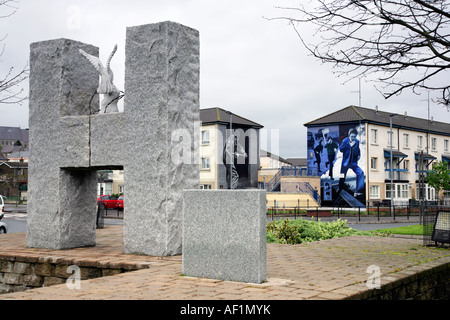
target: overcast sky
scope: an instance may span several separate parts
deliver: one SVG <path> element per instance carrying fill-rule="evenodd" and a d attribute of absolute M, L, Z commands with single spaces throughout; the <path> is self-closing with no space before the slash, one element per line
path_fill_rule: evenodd
<path fill-rule="evenodd" d="M 336 77 L 332 72 L 332 68 L 309 56 L 296 34 L 286 21 L 264 19 L 285 15 L 277 6 L 295 6 L 299 1 L 290 0 L 100 0 L 21 0 L 16 3 L 18 10 L 13 16 L 0 20 L 0 39 L 4 37 L 5 50 L 0 59 L 0 75 L 4 75 L 11 66 L 20 69 L 28 63 L 30 43 L 59 38 L 68 38 L 100 47 L 100 57 L 104 62 L 116 43 L 119 48 L 112 62 L 116 86 L 123 91 L 126 27 L 171 20 L 198 30 L 200 34 L 200 108 L 221 107 L 263 125 L 267 131 L 268 141 L 272 130 L 279 130 L 279 146 L 271 149 L 283 158 L 306 157 L 306 129 L 303 124 L 351 105 L 359 105 L 359 82 L 355 79 L 344 84 L 346 79 Z M 408 92 L 386 101 L 372 84 L 361 80 L 361 106 L 371 108 L 378 105 L 380 110 L 403 114 L 406 110 L 410 116 L 427 118 L 427 93 L 420 96 Z M 28 102 L 21 105 L 0 105 L 0 126 L 13 126 L 28 127 Z M 450 112 L 430 101 L 430 113 L 435 120 L 449 122 Z M 5 8 L 0 7 L 0 16 L 5 14 Z"/>

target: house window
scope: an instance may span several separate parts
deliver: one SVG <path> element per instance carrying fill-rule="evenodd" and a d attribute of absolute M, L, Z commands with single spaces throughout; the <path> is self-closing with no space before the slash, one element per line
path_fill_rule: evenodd
<path fill-rule="evenodd" d="M 409 148 L 409 134 L 403 134 L 403 147 L 405 148 Z"/>
<path fill-rule="evenodd" d="M 210 168 L 210 158 L 202 158 L 202 170 L 209 170 Z"/>
<path fill-rule="evenodd" d="M 389 131 L 387 133 L 388 147 L 393 146 L 393 132 Z"/>
<path fill-rule="evenodd" d="M 423 136 L 418 136 L 417 139 L 418 137 L 417 142 L 417 147 L 418 149 L 422 149 L 423 147 Z"/>
<path fill-rule="evenodd" d="M 444 152 L 449 152 L 449 140 L 445 139 L 444 142 Z"/>
<path fill-rule="evenodd" d="M 386 191 L 385 195 L 386 199 L 391 199 L 391 184 L 386 184 Z M 393 185 L 393 186 L 395 190 L 395 185 Z"/>
<path fill-rule="evenodd" d="M 376 186 L 372 185 L 370 187 L 370 198 L 373 199 L 379 199 L 380 197 L 380 186 Z"/>
<path fill-rule="evenodd" d="M 403 160 L 403 169 L 409 171 L 409 160 Z"/>
<path fill-rule="evenodd" d="M 437 138 L 431 138 L 431 147 L 432 151 L 436 151 L 437 147 Z"/>
<path fill-rule="evenodd" d="M 376 157 L 372 157 L 371 160 L 371 169 L 373 170 L 377 170 L 377 159 Z"/>
<path fill-rule="evenodd" d="M 402 199 L 404 200 L 409 199 L 409 184 L 407 183 L 395 183 L 394 182 L 392 191 L 393 190 L 392 194 L 394 197 L 394 199 Z M 391 184 L 387 182 L 386 187 L 386 197 L 387 199 L 391 199 Z"/>
<path fill-rule="evenodd" d="M 209 130 L 204 130 L 206 131 L 202 131 L 201 134 L 202 141 L 202 145 L 209 145 L 210 143 L 210 134 Z"/>
<path fill-rule="evenodd" d="M 204 185 L 200 185 L 200 189 L 208 190 L 212 189 L 211 185 L 209 184 L 202 184 Z"/>
<path fill-rule="evenodd" d="M 423 193 L 421 192 L 421 188 L 417 187 L 416 190 L 416 198 L 419 199 L 423 200 L 432 201 L 436 200 L 436 192 L 434 188 L 428 185 L 428 183 L 425 183 L 424 186 Z"/>
<path fill-rule="evenodd" d="M 377 144 L 377 130 L 375 129 L 371 129 L 371 143 L 373 144 Z"/>
<path fill-rule="evenodd" d="M 397 191 L 398 194 L 397 195 L 398 198 L 408 199 L 409 197 L 409 185 L 407 184 L 400 184 L 398 185 L 397 186 L 398 190 Z"/>

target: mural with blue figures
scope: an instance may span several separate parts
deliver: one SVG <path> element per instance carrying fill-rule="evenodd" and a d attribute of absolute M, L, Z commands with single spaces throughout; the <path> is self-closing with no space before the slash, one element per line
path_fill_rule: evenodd
<path fill-rule="evenodd" d="M 332 177 L 334 172 L 333 168 L 336 158 L 337 152 L 339 145 L 339 126 L 326 126 L 328 127 L 308 128 L 308 170 L 310 175 L 321 176 L 327 173 Z"/>
<path fill-rule="evenodd" d="M 323 205 L 338 205 L 361 206 L 365 203 L 365 173 L 366 137 L 364 125 L 357 125 L 324 126 L 320 127 L 308 128 L 308 171 L 310 175 L 321 176 L 322 195 Z"/>

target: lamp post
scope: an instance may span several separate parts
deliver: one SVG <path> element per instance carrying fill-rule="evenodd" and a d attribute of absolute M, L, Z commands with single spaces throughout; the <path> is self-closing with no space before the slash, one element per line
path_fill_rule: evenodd
<path fill-rule="evenodd" d="M 393 189 L 393 139 L 392 122 L 392 118 L 398 114 L 391 114 L 389 115 L 390 125 L 390 185 L 391 199 L 390 208 L 392 218 L 394 215 L 394 210 L 393 203 L 395 191 Z"/>
<path fill-rule="evenodd" d="M 234 140 L 232 136 L 233 135 L 232 126 L 232 114 L 229 110 L 228 112 L 230 116 L 230 143 L 231 141 L 230 150 L 230 160 L 229 183 L 229 189 L 232 189 L 232 171 L 234 159 Z"/>

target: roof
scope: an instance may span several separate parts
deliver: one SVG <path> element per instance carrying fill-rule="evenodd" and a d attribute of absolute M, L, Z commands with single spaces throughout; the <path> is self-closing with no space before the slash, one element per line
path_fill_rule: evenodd
<path fill-rule="evenodd" d="M 271 158 L 276 160 L 280 160 L 278 161 L 283 162 L 289 164 L 293 164 L 291 163 L 285 159 L 277 155 L 265 150 L 261 149 L 260 150 L 260 157 L 266 157 Z"/>
<path fill-rule="evenodd" d="M 24 162 L 0 162 L 0 166 L 6 165 L 7 166 L 10 168 L 15 169 L 24 169 L 28 168 L 28 163 Z"/>
<path fill-rule="evenodd" d="M 307 158 L 289 158 L 286 160 L 292 164 L 292 165 L 297 166 L 307 166 Z"/>
<path fill-rule="evenodd" d="M 1 151 L 4 155 L 10 155 L 8 154 L 19 152 L 23 150 L 23 148 L 22 146 L 8 145 L 4 145 L 6 146 L 2 146 Z"/>
<path fill-rule="evenodd" d="M 397 150 L 394 150 L 393 148 L 392 153 L 393 158 L 406 158 L 407 156 L 407 155 Z M 385 158 L 389 158 L 391 153 L 391 150 L 389 149 L 384 149 L 384 156 Z"/>
<path fill-rule="evenodd" d="M 24 158 L 28 159 L 29 157 L 29 151 L 27 150 L 22 150 L 18 151 L 15 151 L 7 155 L 7 159 L 20 158 Z"/>
<path fill-rule="evenodd" d="M 232 114 L 232 125 L 236 124 L 236 125 L 254 128 L 263 128 L 263 126 L 257 123 L 230 112 L 218 107 L 212 107 L 214 108 L 202 109 L 200 111 L 200 119 L 202 122 L 202 124 L 215 124 L 217 123 L 222 124 L 229 125 L 230 121 L 230 114 Z"/>
<path fill-rule="evenodd" d="M 394 113 L 381 111 L 377 108 L 373 109 L 353 106 L 350 106 L 307 123 L 303 126 L 310 127 L 337 124 L 354 123 L 365 122 L 375 124 L 389 126 L 390 124 L 390 116 Z M 409 116 L 405 113 L 404 115 L 398 114 L 392 118 L 393 127 L 400 128 L 406 128 L 411 130 L 427 132 L 446 135 L 450 136 L 450 123 L 441 122 L 414 117 Z"/>
<path fill-rule="evenodd" d="M 27 129 L 22 129 L 18 127 L 6 127 L 0 126 L 0 140 L 16 140 L 29 142 L 29 130 Z"/>

